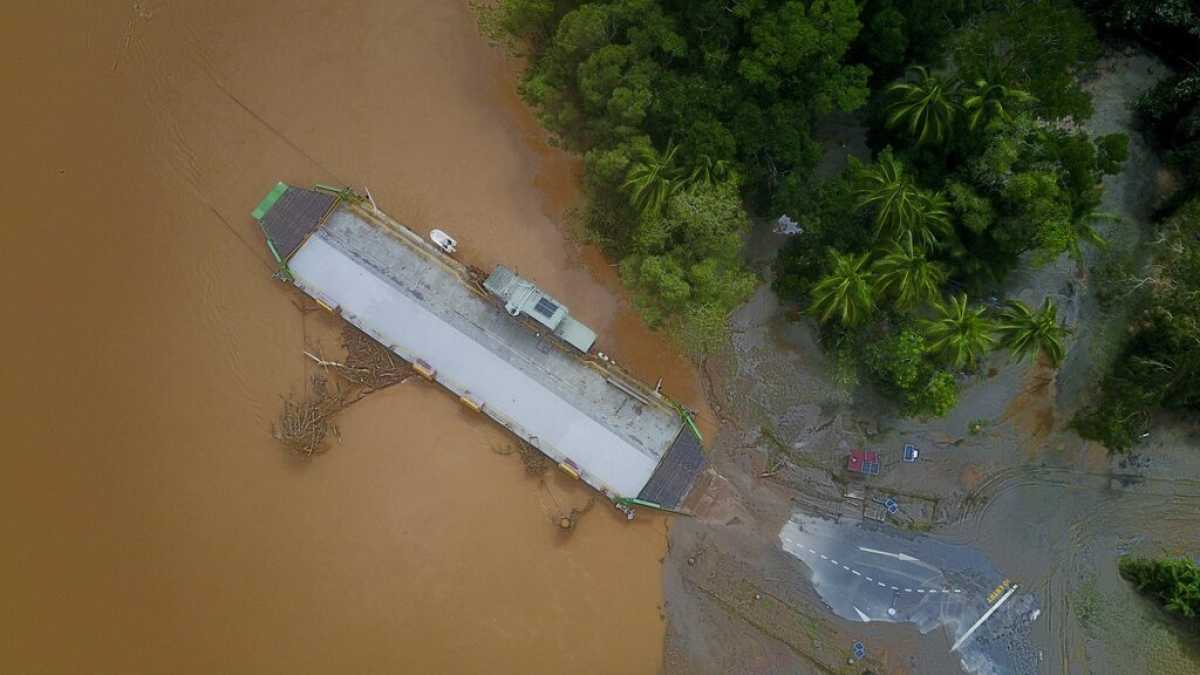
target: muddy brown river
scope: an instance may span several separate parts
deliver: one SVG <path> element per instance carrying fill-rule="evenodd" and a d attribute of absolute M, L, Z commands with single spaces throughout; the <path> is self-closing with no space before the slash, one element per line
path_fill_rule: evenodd
<path fill-rule="evenodd" d="M 492 451 L 510 441 L 499 429 L 466 416 L 451 398 L 430 387 L 407 383 L 359 402 L 341 418 L 342 443 L 308 464 L 288 457 L 269 435 L 283 393 L 300 391 L 310 372 L 301 350 L 319 341 L 333 347 L 337 327 L 328 315 L 298 312 L 291 292 L 271 278 L 272 264 L 249 212 L 276 180 L 366 185 L 383 208 L 418 231 L 440 226 L 461 239 L 466 260 L 484 266 L 506 261 L 543 284 L 601 333 L 601 347 L 638 374 L 695 407 L 703 405 L 695 371 L 660 337 L 645 330 L 622 298 L 613 270 L 596 251 L 573 244 L 560 222 L 576 198 L 577 164 L 549 146 L 512 91 L 518 66 L 481 41 L 465 2 L 404 0 L 294 3 L 268 0 L 176 2 L 27 2 L 10 8 L 1 30 L 5 141 L 0 275 L 5 291 L 1 389 L 6 465 L 2 471 L 4 604 L 0 670 L 19 673 L 360 672 L 656 672 L 661 662 L 661 566 L 667 521 L 646 514 L 630 525 L 601 504 L 565 539 L 550 523 L 555 515 L 586 502 L 590 493 L 560 477 L 528 478 L 518 459 Z"/>

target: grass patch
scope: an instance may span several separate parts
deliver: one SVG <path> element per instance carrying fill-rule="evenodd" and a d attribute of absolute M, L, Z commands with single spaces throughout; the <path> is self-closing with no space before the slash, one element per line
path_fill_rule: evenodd
<path fill-rule="evenodd" d="M 1070 602 L 1075 615 L 1087 635 L 1092 638 L 1098 637 L 1098 624 L 1103 606 L 1103 598 L 1098 589 L 1095 575 L 1089 575 L 1071 595 Z"/>

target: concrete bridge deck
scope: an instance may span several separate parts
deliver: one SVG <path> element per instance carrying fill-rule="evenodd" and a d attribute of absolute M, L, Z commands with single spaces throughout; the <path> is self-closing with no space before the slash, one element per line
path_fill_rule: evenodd
<path fill-rule="evenodd" d="M 435 379 L 448 390 L 482 404 L 482 411 L 556 461 L 574 466 L 584 481 L 612 497 L 640 497 L 671 509 L 679 506 L 704 462 L 700 444 L 671 403 L 608 364 L 557 345 L 552 336 L 540 334 L 507 314 L 503 308 L 470 283 L 465 268 L 371 206 L 338 200 L 322 208 L 324 193 L 289 187 L 279 200 L 287 204 L 308 203 L 310 208 L 287 208 L 275 219 L 270 207 L 260 220 L 269 239 L 290 242 L 287 264 L 295 285 L 407 360 L 425 362 L 436 372 Z"/>

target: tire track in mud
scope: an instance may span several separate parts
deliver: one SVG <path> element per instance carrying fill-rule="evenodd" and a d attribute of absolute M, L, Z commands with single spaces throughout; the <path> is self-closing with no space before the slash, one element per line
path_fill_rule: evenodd
<path fill-rule="evenodd" d="M 1177 539 L 1180 533 L 1195 540 L 1194 528 L 1188 529 L 1200 507 L 1200 480 L 1189 478 L 1168 478 L 1103 471 L 1088 471 L 1064 467 L 1022 466 L 1004 469 L 988 476 L 963 498 L 963 508 L 945 539 L 958 543 L 1020 550 L 1007 556 L 1011 565 L 1025 574 L 1021 584 L 1042 597 L 1043 625 L 1037 630 L 1045 637 L 1045 663 L 1054 664 L 1055 672 L 1081 672 L 1098 664 L 1088 664 L 1086 642 L 1090 637 L 1076 621 L 1073 593 L 1084 579 L 1141 540 Z"/>
<path fill-rule="evenodd" d="M 1200 508 L 1200 480 L 1184 478 L 1160 478 L 1108 472 L 1092 472 L 1061 467 L 1019 466 L 1001 470 L 988 476 L 962 498 L 963 510 L 953 522 L 957 524 L 978 524 L 985 519 L 999 498 L 1025 487 L 1059 487 L 1069 490 L 1091 490 L 1102 494 L 1102 505 L 1135 496 L 1167 498 L 1181 509 Z M 1138 487 L 1132 490 L 1111 488 L 1114 480 L 1126 487 Z"/>

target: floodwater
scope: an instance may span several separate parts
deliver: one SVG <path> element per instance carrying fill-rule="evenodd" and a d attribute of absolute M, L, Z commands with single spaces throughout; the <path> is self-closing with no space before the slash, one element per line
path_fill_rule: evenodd
<path fill-rule="evenodd" d="M 621 297 L 613 271 L 595 251 L 572 244 L 559 222 L 576 197 L 577 162 L 548 146 L 512 92 L 517 66 L 480 41 L 466 3 L 407 0 L 295 3 L 267 0 L 176 3 L 99 1 L 87 3 L 46 1 L 12 6 L 2 28 L 5 158 L 0 189 L 7 209 L 0 233 L 6 324 L 2 334 L 5 468 L 2 473 L 5 607 L 0 666 L 5 672 L 656 672 L 661 662 L 661 560 L 667 521 L 646 514 L 630 525 L 599 504 L 566 539 L 550 523 L 553 516 L 586 503 L 590 493 L 558 476 L 528 478 L 517 458 L 492 452 L 510 440 L 430 386 L 410 382 L 366 399 L 342 416 L 342 443 L 310 464 L 287 457 L 268 435 L 283 393 L 300 391 L 310 372 L 300 351 L 319 339 L 332 349 L 337 325 L 326 314 L 298 312 L 292 293 L 271 278 L 272 264 L 248 212 L 276 180 L 367 185 L 382 208 L 417 229 L 443 226 L 463 242 L 468 261 L 484 266 L 505 261 L 544 285 L 601 333 L 601 347 L 644 378 L 703 412 L 696 372 L 660 338 L 644 330 Z"/>

